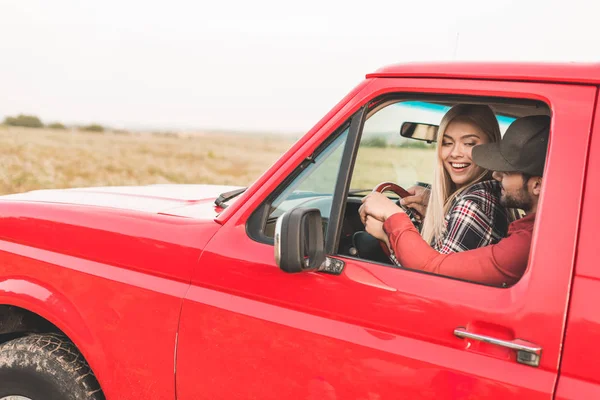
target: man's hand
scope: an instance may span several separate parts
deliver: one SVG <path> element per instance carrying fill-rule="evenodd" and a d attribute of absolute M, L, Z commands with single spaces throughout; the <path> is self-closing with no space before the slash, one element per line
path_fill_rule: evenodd
<path fill-rule="evenodd" d="M 424 217 L 425 215 L 428 204 L 431 191 L 428 189 L 418 185 L 416 185 L 406 190 L 412 195 L 404 198 L 400 200 L 400 204 L 406 207 L 411 208 L 415 210 Z"/>
<path fill-rule="evenodd" d="M 362 203 L 363 203 L 359 210 L 361 220 L 366 226 L 367 216 L 370 216 L 382 222 L 383 222 L 392 215 L 399 212 L 405 212 L 391 200 L 381 193 L 373 192 L 361 199 Z"/>
<path fill-rule="evenodd" d="M 383 242 L 390 248 L 389 241 L 388 237 L 383 228 L 383 222 L 371 216 L 367 216 L 365 227 L 366 231 L 373 236 Z"/>

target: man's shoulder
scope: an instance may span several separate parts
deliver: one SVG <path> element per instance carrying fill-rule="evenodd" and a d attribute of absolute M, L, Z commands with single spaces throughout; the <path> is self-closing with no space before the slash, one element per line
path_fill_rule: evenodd
<path fill-rule="evenodd" d="M 514 221 L 509 224 L 509 229 L 508 234 L 509 236 L 517 232 L 525 232 L 532 233 L 535 220 L 535 213 L 531 213 L 519 219 Z"/>

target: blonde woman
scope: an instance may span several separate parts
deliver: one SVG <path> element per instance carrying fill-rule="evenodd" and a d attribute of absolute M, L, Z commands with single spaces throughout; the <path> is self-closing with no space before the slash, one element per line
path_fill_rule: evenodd
<path fill-rule="evenodd" d="M 445 254 L 464 251 L 496 243 L 507 234 L 509 221 L 506 208 L 500 204 L 501 190 L 499 182 L 492 179 L 491 172 L 475 164 L 471 157 L 471 150 L 475 145 L 501 141 L 501 137 L 498 122 L 493 112 L 488 106 L 480 105 L 459 104 L 451 108 L 443 117 L 438 130 L 437 139 L 437 159 L 431 190 L 415 187 L 408 189 L 413 195 L 403 199 L 400 204 L 414 209 L 425 215 L 421 228 L 421 234 L 424 240 L 440 253 Z"/>

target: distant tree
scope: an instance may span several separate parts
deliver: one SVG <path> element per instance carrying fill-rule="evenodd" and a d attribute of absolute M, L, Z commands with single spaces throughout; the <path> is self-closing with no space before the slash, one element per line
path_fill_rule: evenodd
<path fill-rule="evenodd" d="M 381 136 L 374 136 L 372 137 L 366 138 L 362 141 L 361 145 L 365 147 L 369 147 L 384 148 L 388 146 L 387 142 L 385 138 Z"/>
<path fill-rule="evenodd" d="M 436 145 L 429 144 L 425 141 L 415 140 L 408 140 L 399 145 L 399 147 L 404 148 L 424 149 L 428 149 L 436 147 L 434 146 Z"/>
<path fill-rule="evenodd" d="M 105 128 L 101 125 L 97 124 L 92 124 L 85 126 L 82 127 L 80 128 L 84 131 L 93 132 L 104 132 Z"/>
<path fill-rule="evenodd" d="M 57 122 L 55 122 L 48 125 L 47 126 L 48 128 L 53 129 L 66 129 L 66 126 L 61 123 Z"/>
<path fill-rule="evenodd" d="M 41 121 L 37 116 L 20 114 L 16 117 L 6 117 L 4 123 L 10 126 L 15 126 L 35 128 L 39 128 L 43 127 L 43 123 Z"/>

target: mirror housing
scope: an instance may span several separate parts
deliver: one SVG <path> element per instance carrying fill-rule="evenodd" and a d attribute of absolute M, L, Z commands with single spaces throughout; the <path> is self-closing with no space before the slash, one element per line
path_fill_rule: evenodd
<path fill-rule="evenodd" d="M 319 210 L 314 208 L 296 208 L 286 212 L 277 219 L 275 230 L 274 242 L 275 260 L 280 269 L 288 273 L 316 270 L 325 261 L 324 240 L 321 214 Z"/>
<path fill-rule="evenodd" d="M 428 143 L 432 143 L 436 141 L 438 131 L 439 127 L 438 125 L 422 123 L 411 122 L 407 122 L 409 121 L 403 123 L 400 130 L 400 134 L 402 137 L 424 141 Z"/>

